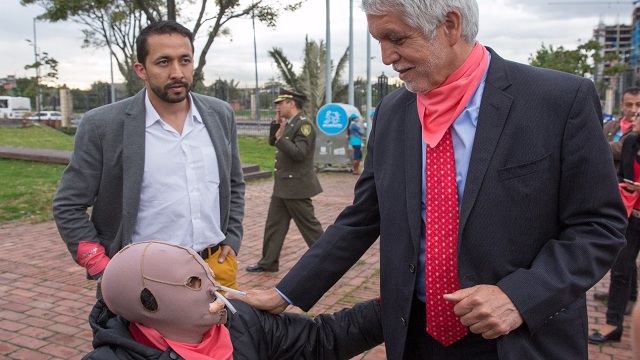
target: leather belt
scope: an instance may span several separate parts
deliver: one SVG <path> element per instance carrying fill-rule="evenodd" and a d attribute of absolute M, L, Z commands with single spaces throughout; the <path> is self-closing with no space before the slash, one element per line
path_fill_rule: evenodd
<path fill-rule="evenodd" d="M 201 256 L 203 260 L 206 260 L 220 249 L 220 245 L 218 244 L 204 249 L 203 250 L 198 252 L 199 255 Z"/>

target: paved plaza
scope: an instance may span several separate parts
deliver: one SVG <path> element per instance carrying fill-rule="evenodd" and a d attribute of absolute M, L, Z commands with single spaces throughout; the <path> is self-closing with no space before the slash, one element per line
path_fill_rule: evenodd
<path fill-rule="evenodd" d="M 0 359 L 25 359 L 29 360 L 80 359 L 82 355 L 91 350 L 91 332 L 86 318 L 94 302 L 95 286 L 93 281 L 86 280 L 84 270 L 73 262 L 52 221 L 38 224 L 14 223 L 0 225 Z M 278 273 L 247 273 L 243 268 L 258 261 L 261 253 L 263 232 L 273 181 L 269 179 L 254 181 L 248 184 L 246 194 L 246 207 L 244 223 L 245 235 L 239 258 L 239 283 L 242 290 L 267 288 L 275 285 L 307 249 L 301 235 L 293 224 L 285 242 Z M 379 248 L 377 242 L 348 273 L 319 302 L 309 313 L 332 312 L 378 295 L 379 283 Z M 325 191 L 313 199 L 317 216 L 325 228 L 333 221 L 341 209 L 352 201 L 353 189 L 357 177 L 348 173 L 321 173 L 319 178 Z M 622 342 L 599 347 L 590 345 L 590 360 L 631 360 L 629 331 L 625 331 Z M 591 297 L 594 289 L 608 290 L 608 275 L 588 293 L 589 324 L 604 322 L 605 305 Z M 384 346 L 380 346 L 354 359 L 373 360 L 385 359 Z M 288 311 L 301 312 L 296 307 Z"/>

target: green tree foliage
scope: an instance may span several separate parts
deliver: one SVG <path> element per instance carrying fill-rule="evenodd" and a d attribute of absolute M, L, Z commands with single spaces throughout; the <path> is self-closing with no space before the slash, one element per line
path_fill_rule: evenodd
<path fill-rule="evenodd" d="M 552 44 L 547 47 L 543 43 L 534 56 L 529 57 L 530 64 L 537 67 L 546 68 L 561 71 L 581 76 L 594 73 L 594 68 L 590 60 L 588 50 L 582 44 L 576 50 L 570 50 L 566 49 L 562 46 L 555 48 Z M 592 42 L 595 44 L 600 45 L 596 42 Z"/>
<path fill-rule="evenodd" d="M 83 25 L 84 47 L 104 48 L 109 46 L 119 69 L 127 84 L 128 93 L 132 95 L 142 87 L 142 83 L 136 76 L 133 65 L 136 61 L 135 50 L 135 40 L 140 30 L 150 23 L 173 18 L 191 28 L 195 37 L 206 39 L 200 54 L 194 54 L 197 61 L 194 79 L 194 89 L 202 89 L 204 80 L 203 69 L 207 62 L 207 55 L 217 37 L 232 35 L 227 25 L 231 21 L 238 18 L 254 17 L 271 28 L 276 26 L 279 10 L 295 11 L 307 0 L 217 0 L 213 1 L 171 0 L 20 0 L 22 5 L 39 5 L 45 10 L 40 19 L 53 22 L 72 21 Z"/>
<path fill-rule="evenodd" d="M 27 70 L 31 69 L 35 69 L 40 75 L 41 81 L 54 81 L 58 79 L 58 68 L 57 70 L 58 62 L 56 59 L 49 57 L 48 52 L 43 52 L 39 57 L 38 61 L 35 62 L 24 67 Z"/>
<path fill-rule="evenodd" d="M 591 75 L 595 74 L 599 65 L 603 63 L 610 64 L 602 70 L 604 75 L 615 75 L 623 73 L 626 68 L 626 64 L 620 60 L 619 55 L 615 53 L 608 53 L 604 58 L 601 54 L 602 47 L 599 42 L 595 40 L 591 40 L 583 44 L 578 45 L 575 50 L 568 50 L 561 46 L 554 48 L 553 45 L 546 46 L 542 44 L 540 49 L 537 50 L 536 54 L 529 57 L 529 63 L 534 66 L 562 71 L 580 76 Z"/>
<path fill-rule="evenodd" d="M 282 51 L 282 49 L 274 47 L 269 53 L 275 63 L 280 75 L 280 79 L 292 90 L 305 94 L 308 99 L 304 108 L 310 118 L 314 118 L 317 112 L 325 103 L 327 85 L 326 82 L 326 46 L 324 41 L 317 42 L 306 37 L 303 53 L 303 62 L 300 74 L 296 74 L 293 65 L 288 59 Z M 345 102 L 348 89 L 347 85 L 342 84 L 340 79 L 343 73 L 348 60 L 348 48 L 336 65 L 330 64 L 333 75 L 331 86 L 334 101 L 338 101 Z"/>
<path fill-rule="evenodd" d="M 240 90 L 238 89 L 239 83 L 233 79 L 229 80 L 223 80 L 219 77 L 216 81 L 206 88 L 202 93 L 213 96 L 228 102 L 233 101 L 240 101 Z"/>

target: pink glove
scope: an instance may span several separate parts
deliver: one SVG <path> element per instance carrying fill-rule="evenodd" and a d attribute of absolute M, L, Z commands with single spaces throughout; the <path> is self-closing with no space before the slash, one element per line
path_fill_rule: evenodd
<path fill-rule="evenodd" d="M 106 267 L 110 259 L 106 256 L 104 247 L 98 243 L 87 241 L 81 241 L 78 246 L 77 257 L 78 264 L 86 268 L 90 275 L 93 276 L 102 272 Z"/>

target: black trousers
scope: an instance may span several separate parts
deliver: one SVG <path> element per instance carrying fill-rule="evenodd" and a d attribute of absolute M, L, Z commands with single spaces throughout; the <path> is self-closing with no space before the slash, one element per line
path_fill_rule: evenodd
<path fill-rule="evenodd" d="M 447 347 L 443 346 L 426 332 L 426 309 L 425 304 L 415 297 L 414 298 L 412 305 L 407 338 L 404 356 L 404 360 L 415 360 L 419 359 L 440 360 L 498 360 L 496 341 L 484 339 L 481 335 L 474 334 L 470 332 L 464 337 L 456 342 Z"/>
<path fill-rule="evenodd" d="M 606 315 L 606 323 L 615 326 L 623 326 L 624 313 L 634 285 L 631 281 L 636 278 L 632 277 L 632 272 L 637 271 L 636 265 L 636 259 L 640 250 L 640 219 L 632 216 L 629 221 L 625 236 L 627 244 L 621 251 L 616 260 L 610 272 L 610 281 L 608 305 Z"/>

